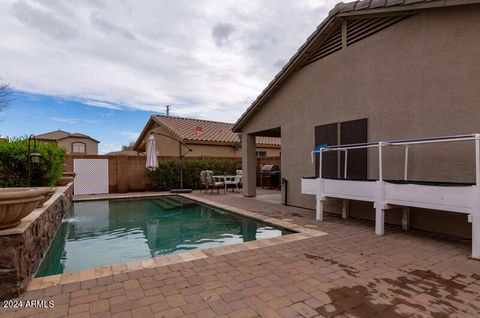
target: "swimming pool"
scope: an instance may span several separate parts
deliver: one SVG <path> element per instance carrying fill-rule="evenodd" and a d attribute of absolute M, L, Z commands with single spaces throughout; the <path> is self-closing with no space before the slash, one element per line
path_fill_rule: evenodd
<path fill-rule="evenodd" d="M 206 205 L 178 196 L 166 196 L 157 198 L 141 199 L 74 202 L 71 210 L 67 213 L 37 272 L 36 277 L 58 274 L 113 264 L 122 263 L 185 251 L 208 248 L 286 235 L 292 232 L 226 211 Z"/>

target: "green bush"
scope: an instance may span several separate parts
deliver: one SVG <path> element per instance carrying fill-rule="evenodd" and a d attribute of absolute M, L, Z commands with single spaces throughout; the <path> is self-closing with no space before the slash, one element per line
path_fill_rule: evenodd
<path fill-rule="evenodd" d="M 0 187 L 24 187 L 29 186 L 28 173 L 28 140 L 24 138 L 21 139 L 0 141 Z M 61 177 L 66 153 L 65 150 L 52 143 L 38 142 L 37 143 L 35 152 L 41 153 L 40 162 L 31 164 L 32 186 L 54 186 L 59 178 Z M 30 151 L 34 152 L 32 141 Z"/>
<path fill-rule="evenodd" d="M 184 188 L 196 189 L 200 189 L 200 172 L 203 170 L 212 170 L 215 175 L 235 175 L 236 171 L 237 170 L 241 169 L 241 160 L 184 160 L 183 163 L 184 167 L 183 172 L 183 184 Z M 178 161 L 166 161 L 159 163 L 159 166 L 156 170 L 147 172 L 152 182 L 153 189 L 160 191 L 169 190 L 173 188 L 179 188 L 180 184 L 180 170 Z"/>

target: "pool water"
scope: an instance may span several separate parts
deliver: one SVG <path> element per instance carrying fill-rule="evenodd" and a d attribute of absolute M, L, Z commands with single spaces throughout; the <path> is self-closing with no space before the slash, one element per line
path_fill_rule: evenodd
<path fill-rule="evenodd" d="M 293 233 L 261 222 L 189 200 L 179 196 L 167 196 L 153 199 L 147 199 L 76 202 L 67 214 L 39 268 L 36 277 L 72 272 L 101 266 L 151 258 L 158 256 L 192 250 L 208 248 L 280 236 Z"/>

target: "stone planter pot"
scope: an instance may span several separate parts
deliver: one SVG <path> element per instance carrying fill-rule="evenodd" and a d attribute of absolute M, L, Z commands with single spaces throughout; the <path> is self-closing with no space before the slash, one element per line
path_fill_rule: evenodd
<path fill-rule="evenodd" d="M 49 190 L 49 188 L 0 188 L 0 229 L 3 229 L 13 227 L 19 224 L 21 220 L 35 209 L 41 201 L 45 199 L 45 195 Z"/>
<path fill-rule="evenodd" d="M 39 189 L 43 189 L 44 191 L 44 197 L 39 203 L 37 207 L 41 207 L 44 203 L 50 199 L 56 191 L 56 188 L 50 187 L 46 187 L 48 188 L 37 188 Z"/>

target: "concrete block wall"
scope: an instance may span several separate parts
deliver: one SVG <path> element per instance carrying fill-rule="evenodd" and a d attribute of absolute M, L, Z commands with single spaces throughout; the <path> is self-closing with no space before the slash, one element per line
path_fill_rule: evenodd
<path fill-rule="evenodd" d="M 146 160 L 146 156 L 106 155 L 67 155 L 66 160 L 66 171 L 73 171 L 73 163 L 74 159 L 107 159 L 109 166 L 109 193 L 120 193 L 144 191 L 151 190 L 152 186 L 151 181 L 148 176 L 145 166 Z M 263 157 L 257 159 L 257 168 L 267 164 L 280 164 L 280 157 Z M 242 158 L 224 157 L 189 157 L 184 160 L 239 160 Z M 171 160 L 178 160 L 178 157 L 169 157 L 163 156 L 158 158 L 159 163 Z"/>

